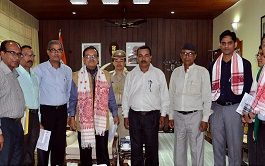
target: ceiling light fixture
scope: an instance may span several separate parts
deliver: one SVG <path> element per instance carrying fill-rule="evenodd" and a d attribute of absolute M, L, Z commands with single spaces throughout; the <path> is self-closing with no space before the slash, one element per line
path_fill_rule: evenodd
<path fill-rule="evenodd" d="M 102 3 L 105 5 L 118 5 L 119 4 L 119 0 L 102 0 Z"/>
<path fill-rule="evenodd" d="M 75 13 L 77 12 L 72 12 L 73 15 L 77 14 Z"/>
<path fill-rule="evenodd" d="M 70 0 L 71 4 L 74 5 L 87 5 L 88 4 L 87 0 Z"/>
<path fill-rule="evenodd" d="M 173 14 L 176 12 L 172 11 L 169 13 Z"/>
<path fill-rule="evenodd" d="M 149 4 L 150 2 L 150 0 L 133 0 L 133 4 Z"/>

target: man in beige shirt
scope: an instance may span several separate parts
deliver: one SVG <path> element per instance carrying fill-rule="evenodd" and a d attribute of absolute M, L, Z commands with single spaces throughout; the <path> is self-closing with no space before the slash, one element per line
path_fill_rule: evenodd
<path fill-rule="evenodd" d="M 208 120 L 211 113 L 211 89 L 209 72 L 206 68 L 196 65 L 194 61 L 197 55 L 195 51 L 195 47 L 191 43 L 186 43 L 183 47 L 180 54 L 183 64 L 184 65 L 175 69 L 172 73 L 169 88 L 170 101 L 169 120 L 169 125 L 171 128 L 175 128 L 174 133 L 175 133 L 174 150 L 174 165 L 187 165 L 187 141 L 189 141 L 191 151 L 191 155 L 192 165 L 204 165 L 204 132 L 208 126 Z M 173 113 L 174 115 L 174 121 L 173 118 Z"/>

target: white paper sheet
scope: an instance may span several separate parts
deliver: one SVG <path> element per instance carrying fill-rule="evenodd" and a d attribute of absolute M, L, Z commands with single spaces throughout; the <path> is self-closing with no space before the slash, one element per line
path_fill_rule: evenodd
<path fill-rule="evenodd" d="M 41 129 L 40 128 L 40 132 L 36 147 L 39 149 L 46 151 L 48 150 L 49 142 L 51 133 L 52 132 L 47 130 Z"/>
<path fill-rule="evenodd" d="M 236 111 L 237 112 L 242 115 L 243 115 L 242 111 L 249 112 L 251 112 L 251 106 L 255 98 L 247 93 L 245 93 Z"/>

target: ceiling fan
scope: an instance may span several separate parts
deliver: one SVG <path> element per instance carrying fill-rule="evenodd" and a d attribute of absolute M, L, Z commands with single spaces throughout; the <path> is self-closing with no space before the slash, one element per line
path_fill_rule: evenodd
<path fill-rule="evenodd" d="M 114 26 L 124 28 L 122 29 L 130 28 L 134 28 L 141 27 L 138 25 L 146 22 L 148 21 L 145 19 L 138 19 L 128 22 L 127 21 L 126 17 L 125 19 L 125 15 L 126 11 L 124 7 L 123 12 L 123 18 L 121 23 L 118 23 L 118 22 L 106 19 L 103 19 L 104 21 L 114 24 Z"/>

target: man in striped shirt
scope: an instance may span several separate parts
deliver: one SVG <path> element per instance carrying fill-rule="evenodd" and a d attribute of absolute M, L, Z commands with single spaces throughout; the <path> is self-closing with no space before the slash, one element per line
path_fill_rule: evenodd
<path fill-rule="evenodd" d="M 23 93 L 20 86 L 17 78 L 18 74 L 15 68 L 18 67 L 20 60 L 22 56 L 20 44 L 16 42 L 11 40 L 6 40 L 1 43 L 1 56 L 2 60 L 0 63 L 0 165 L 23 165 L 23 130 L 22 125 L 20 119 L 23 117 L 25 109 L 25 103 Z"/>

